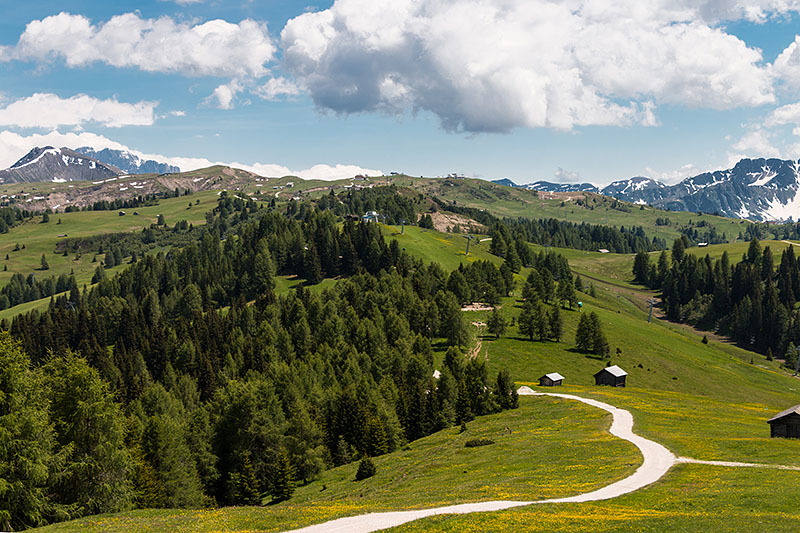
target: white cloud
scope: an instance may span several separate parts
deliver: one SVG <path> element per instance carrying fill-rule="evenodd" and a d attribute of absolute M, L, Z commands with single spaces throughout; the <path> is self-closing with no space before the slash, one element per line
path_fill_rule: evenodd
<path fill-rule="evenodd" d="M 791 90 L 800 88 L 800 35 L 798 35 L 792 43 L 784 49 L 774 62 L 773 67 L 774 75 L 786 85 Z"/>
<path fill-rule="evenodd" d="M 701 168 L 691 163 L 687 163 L 676 169 L 661 171 L 648 167 L 645 170 L 645 174 L 644 175 L 670 185 L 675 184 L 683 180 L 683 179 L 714 170 L 710 168 Z"/>
<path fill-rule="evenodd" d="M 770 127 L 791 124 L 800 124 L 800 103 L 794 103 L 781 106 L 771 112 L 767 117 L 764 125 Z"/>
<path fill-rule="evenodd" d="M 204 102 L 209 105 L 215 105 L 217 108 L 227 110 L 233 109 L 234 105 L 234 100 L 237 94 L 243 90 L 242 84 L 237 80 L 233 80 L 229 83 L 220 85 L 216 87 L 212 94 L 207 97 Z"/>
<path fill-rule="evenodd" d="M 760 127 L 754 127 L 748 131 L 736 142 L 731 147 L 733 151 L 728 153 L 728 163 L 732 166 L 737 162 L 743 158 L 759 158 L 782 157 L 781 150 L 774 146 L 773 141 L 774 134 L 767 130 Z"/>
<path fill-rule="evenodd" d="M 102 100 L 83 94 L 64 99 L 52 93 L 37 93 L 31 96 L 13 101 L 0 110 L 0 125 L 28 128 L 55 128 L 61 126 L 79 126 L 90 121 L 108 127 L 137 126 L 146 126 L 154 124 L 156 102 L 123 103 L 113 99 Z"/>
<path fill-rule="evenodd" d="M 263 99 L 273 101 L 278 99 L 282 96 L 296 96 L 300 94 L 300 90 L 295 83 L 283 77 L 276 78 L 272 78 L 265 84 L 256 88 L 254 92 Z"/>
<path fill-rule="evenodd" d="M 90 146 L 98 150 L 106 148 L 117 150 L 128 150 L 143 159 L 150 159 L 180 167 L 184 172 L 216 165 L 224 165 L 247 170 L 266 177 L 277 177 L 292 175 L 307 179 L 333 180 L 353 177 L 356 173 L 375 176 L 384 174 L 379 170 L 369 169 L 354 165 L 335 164 L 337 165 L 318 164 L 306 169 L 294 170 L 280 164 L 256 163 L 250 164 L 235 162 L 212 161 L 206 158 L 176 157 L 144 153 L 97 134 L 86 132 L 77 132 L 63 133 L 55 131 L 44 134 L 23 135 L 8 131 L 0 131 L 0 168 L 8 168 L 35 147 L 49 146 L 74 148 L 84 146 Z"/>
<path fill-rule="evenodd" d="M 556 181 L 560 183 L 573 183 L 578 182 L 582 179 L 580 173 L 576 171 L 570 171 L 559 167 L 553 174 Z"/>
<path fill-rule="evenodd" d="M 381 111 L 392 113 L 425 110 L 437 115 L 446 129 L 460 131 L 508 131 L 516 127 L 546 127 L 565 129 L 586 125 L 657 124 L 653 106 L 662 103 L 719 109 L 761 105 L 775 100 L 768 70 L 762 63 L 762 53 L 708 22 L 741 18 L 759 19 L 764 12 L 793 10 L 788 1 L 756 2 L 757 13 L 741 3 L 719 0 L 700 3 L 692 1 L 572 0 L 557 3 L 544 0 L 336 0 L 330 9 L 301 15 L 289 21 L 281 33 L 285 65 L 319 107 L 342 113 Z"/>
<path fill-rule="evenodd" d="M 273 60 L 276 49 L 270 38 L 265 24 L 247 19 L 237 24 L 221 20 L 213 20 L 199 24 L 177 21 L 165 16 L 157 19 L 143 19 L 136 13 L 117 15 L 105 22 L 94 25 L 85 16 L 62 13 L 30 22 L 13 49 L 0 50 L 0 57 L 22 60 L 47 61 L 62 58 L 69 67 L 84 67 L 98 62 L 118 67 L 130 67 L 151 72 L 168 72 L 194 76 L 214 76 L 223 77 L 264 76 L 268 71 L 266 64 Z"/>

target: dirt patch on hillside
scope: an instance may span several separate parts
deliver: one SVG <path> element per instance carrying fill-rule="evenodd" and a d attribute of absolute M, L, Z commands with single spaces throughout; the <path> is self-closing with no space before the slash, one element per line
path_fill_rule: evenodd
<path fill-rule="evenodd" d="M 447 232 L 451 231 L 453 227 L 458 226 L 461 233 L 484 233 L 488 230 L 485 226 L 472 219 L 462 215 L 448 212 L 437 211 L 429 213 L 433 221 L 434 229 L 441 232 Z"/>
<path fill-rule="evenodd" d="M 488 304 L 476 302 L 464 306 L 460 309 L 463 311 L 490 311 L 494 310 L 494 307 Z"/>
<path fill-rule="evenodd" d="M 568 192 L 554 192 L 538 191 L 538 194 L 541 199 L 560 200 L 567 202 L 571 202 L 580 199 L 586 199 L 587 197 L 586 193 L 578 191 Z"/>

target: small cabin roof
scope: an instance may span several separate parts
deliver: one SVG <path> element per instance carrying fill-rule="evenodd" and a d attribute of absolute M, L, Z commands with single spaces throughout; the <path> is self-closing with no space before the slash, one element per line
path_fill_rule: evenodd
<path fill-rule="evenodd" d="M 605 371 L 617 377 L 622 377 L 627 375 L 627 372 L 618 366 L 614 364 L 613 366 L 607 367 L 595 374 L 595 376 Z"/>
<path fill-rule="evenodd" d="M 781 412 L 767 421 L 770 423 L 787 416 L 792 414 L 796 414 L 800 415 L 800 404 L 798 404 Z"/>
<path fill-rule="evenodd" d="M 541 379 L 546 377 L 553 381 L 557 381 L 565 379 L 563 376 L 556 372 L 552 373 L 545 374 Z"/>

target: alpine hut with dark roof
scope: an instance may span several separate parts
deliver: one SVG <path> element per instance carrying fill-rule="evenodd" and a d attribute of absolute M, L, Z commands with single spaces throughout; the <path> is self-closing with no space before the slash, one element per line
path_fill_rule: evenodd
<path fill-rule="evenodd" d="M 768 421 L 771 428 L 771 437 L 796 438 L 800 438 L 800 403 L 776 415 Z"/>
<path fill-rule="evenodd" d="M 555 373 L 549 373 L 539 378 L 539 386 L 561 386 L 564 379 L 564 377 L 558 373 L 554 372 Z"/>
<path fill-rule="evenodd" d="M 593 376 L 596 381 L 596 385 L 605 385 L 617 387 L 625 387 L 627 373 L 617 365 L 615 365 L 604 368 Z"/>

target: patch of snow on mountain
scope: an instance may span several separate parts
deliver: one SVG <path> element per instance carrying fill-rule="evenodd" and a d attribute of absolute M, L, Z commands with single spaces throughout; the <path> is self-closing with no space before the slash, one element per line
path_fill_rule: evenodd
<path fill-rule="evenodd" d="M 68 180 L 61 178 L 53 177 L 52 180 L 53 183 L 64 183 Z"/>
<path fill-rule="evenodd" d="M 641 205 L 647 205 L 647 202 L 641 199 L 634 201 L 634 204 Z"/>
<path fill-rule="evenodd" d="M 736 216 L 740 218 L 746 219 L 750 217 L 750 213 L 747 208 L 743 203 L 741 207 L 736 213 Z"/>
<path fill-rule="evenodd" d="M 773 171 L 770 167 L 764 166 L 761 173 L 748 173 L 749 176 L 758 177 L 755 181 L 747 185 L 751 187 L 758 186 L 764 186 L 775 177 L 776 177 L 777 173 Z"/>
<path fill-rule="evenodd" d="M 781 203 L 779 199 L 775 198 L 767 203 L 770 204 L 764 212 L 764 217 L 768 220 L 786 220 L 790 219 L 797 220 L 800 216 L 800 189 L 799 187 L 793 198 L 789 199 L 787 203 Z"/>
<path fill-rule="evenodd" d="M 60 152 L 60 150 L 53 148 L 45 150 L 38 156 L 34 159 L 28 162 L 18 165 L 13 166 L 10 168 L 17 169 L 22 168 L 33 164 L 37 162 L 41 159 L 48 154 L 58 155 Z"/>

